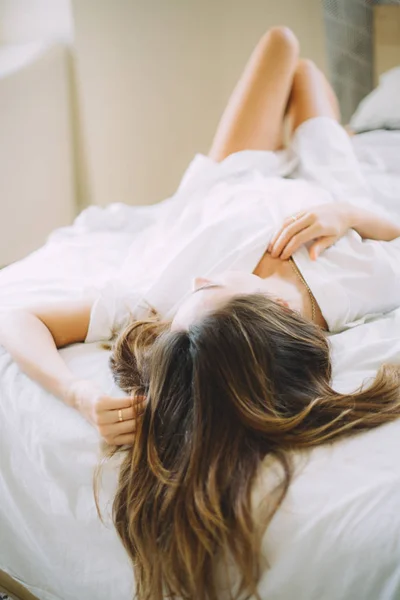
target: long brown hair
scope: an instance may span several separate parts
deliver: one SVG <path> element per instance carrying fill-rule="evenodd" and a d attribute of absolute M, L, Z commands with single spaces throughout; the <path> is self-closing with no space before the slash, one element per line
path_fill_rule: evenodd
<path fill-rule="evenodd" d="M 133 445 L 126 453 L 119 476 L 119 486 L 113 506 L 114 524 L 133 562 L 138 600 L 160 600 L 164 597 L 197 600 L 218 600 L 221 596 L 221 565 L 226 567 L 225 574 L 234 566 L 239 579 L 229 582 L 231 598 L 258 596 L 257 590 L 260 568 L 262 534 L 286 493 L 291 477 L 290 450 L 310 447 L 393 420 L 400 415 L 400 371 L 392 367 L 383 367 L 370 387 L 349 395 L 336 393 L 330 386 L 331 368 L 327 338 L 317 326 L 261 294 L 235 297 L 191 326 L 187 331 L 171 331 L 169 325 L 154 321 L 132 323 L 116 342 L 111 362 L 116 381 L 124 390 L 147 395 L 148 402 Z M 251 493 L 263 460 L 268 455 L 275 456 L 283 467 L 282 485 L 270 499 L 270 509 L 263 527 L 256 526 L 251 505 Z"/>

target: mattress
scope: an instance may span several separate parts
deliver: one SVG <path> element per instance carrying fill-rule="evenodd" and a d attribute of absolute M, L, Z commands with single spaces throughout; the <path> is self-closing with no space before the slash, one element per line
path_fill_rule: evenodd
<path fill-rule="evenodd" d="M 93 473 L 101 455 L 101 444 L 96 431 L 75 411 L 45 392 L 21 373 L 4 350 L 0 350 L 0 568 L 22 584 L 41 600 L 130 600 L 133 596 L 134 584 L 131 566 L 111 523 L 110 510 L 118 472 L 118 458 L 107 464 L 103 473 L 101 496 L 104 524 L 98 519 L 92 492 Z M 263 545 L 269 564 L 260 581 L 260 597 L 275 600 L 399 599 L 400 592 L 400 421 L 337 443 L 321 447 L 297 457 L 296 475 L 285 500 L 264 536 Z M 146 225 L 161 217 L 164 206 L 137 208 L 116 204 L 104 209 L 92 207 L 83 213 L 72 227 L 56 231 L 42 249 L 0 272 L 0 308 L 79 297 L 90 287 L 94 289 L 108 279 L 123 259 L 135 234 Z M 374 374 L 382 363 L 400 363 L 400 308 L 392 313 L 373 317 L 366 323 L 330 337 L 334 369 L 334 388 L 350 392 Z M 367 177 L 379 202 L 396 216 L 400 217 L 400 132 L 373 132 L 356 136 L 354 143 Z M 77 344 L 60 351 L 77 376 L 94 379 L 109 394 L 118 395 L 108 367 L 109 352 L 95 344 Z M 256 493 L 261 497 L 268 484 L 267 468 Z"/>

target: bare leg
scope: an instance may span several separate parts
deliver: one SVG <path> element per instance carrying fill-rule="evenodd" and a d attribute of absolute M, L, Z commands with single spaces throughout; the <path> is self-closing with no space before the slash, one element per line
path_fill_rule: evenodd
<path fill-rule="evenodd" d="M 215 161 L 221 161 L 230 154 L 244 149 L 265 150 L 277 150 L 282 146 L 283 134 L 283 121 L 298 60 L 299 47 L 297 39 L 290 29 L 283 27 L 274 27 L 265 34 L 253 52 L 238 83 L 235 88 L 219 124 L 209 154 Z"/>
<path fill-rule="evenodd" d="M 303 122 L 314 117 L 321 116 L 328 116 L 340 122 L 340 114 L 339 105 L 334 92 L 329 83 L 323 74 L 312 61 L 301 59 L 298 63 L 294 77 L 288 112 L 288 118 L 290 122 L 290 128 L 293 131 Z"/>

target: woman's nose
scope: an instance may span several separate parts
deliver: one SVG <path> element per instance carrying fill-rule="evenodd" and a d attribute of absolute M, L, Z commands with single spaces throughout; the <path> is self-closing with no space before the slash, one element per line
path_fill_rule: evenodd
<path fill-rule="evenodd" d="M 193 281 L 193 287 L 194 291 L 195 291 L 202 287 L 211 283 L 211 280 L 208 279 L 203 277 L 195 277 Z"/>

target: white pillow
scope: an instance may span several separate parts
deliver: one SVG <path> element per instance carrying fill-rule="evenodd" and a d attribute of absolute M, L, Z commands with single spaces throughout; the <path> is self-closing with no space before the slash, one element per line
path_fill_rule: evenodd
<path fill-rule="evenodd" d="M 388 71 L 381 76 L 378 87 L 374 90 L 362 100 L 350 121 L 350 126 L 353 131 L 358 132 L 369 131 L 379 129 L 400 129 L 400 67 L 396 67 Z"/>

